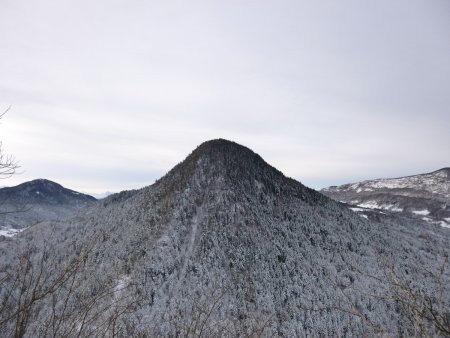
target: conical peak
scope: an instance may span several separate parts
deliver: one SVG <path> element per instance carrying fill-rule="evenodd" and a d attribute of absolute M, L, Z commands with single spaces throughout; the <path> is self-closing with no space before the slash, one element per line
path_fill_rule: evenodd
<path fill-rule="evenodd" d="M 190 156 L 199 157 L 208 157 L 225 156 L 229 157 L 236 156 L 255 158 L 258 158 L 258 160 L 263 161 L 261 157 L 248 148 L 239 144 L 235 142 L 223 139 L 215 139 L 213 140 L 207 141 L 201 144 L 194 150 Z"/>
<path fill-rule="evenodd" d="M 258 171 L 269 171 L 281 176 L 283 176 L 280 172 L 267 163 L 257 154 L 250 149 L 235 142 L 223 139 L 216 139 L 214 140 L 206 141 L 197 147 L 188 157 L 184 162 L 194 162 L 198 165 L 203 164 L 210 167 L 218 167 L 228 173 L 233 172 L 237 175 L 245 176 L 246 173 Z"/>
<path fill-rule="evenodd" d="M 228 140 L 220 138 L 219 139 L 215 139 L 203 142 L 203 143 L 198 146 L 196 150 L 199 150 L 214 149 L 218 151 L 229 151 L 234 149 L 235 150 L 245 150 L 254 153 L 250 149 L 233 141 Z"/>
<path fill-rule="evenodd" d="M 172 169 L 168 174 L 181 171 L 186 174 L 190 172 L 191 173 L 200 166 L 202 166 L 206 169 L 211 168 L 220 168 L 225 169 L 230 167 L 236 170 L 244 166 L 249 166 L 254 167 L 255 165 L 271 167 L 258 155 L 248 148 L 235 142 L 223 139 L 215 139 L 204 142 L 198 146 L 191 153 L 187 158 Z"/>
<path fill-rule="evenodd" d="M 286 179 L 282 173 L 268 164 L 257 154 L 248 148 L 237 143 L 222 139 L 215 139 L 201 144 L 182 162 L 177 165 L 165 176 L 157 182 L 164 185 L 166 191 L 182 191 L 193 184 L 194 186 L 209 187 L 213 184 L 219 184 L 224 189 L 239 189 L 260 184 L 271 186 L 275 184 L 280 184 Z"/>

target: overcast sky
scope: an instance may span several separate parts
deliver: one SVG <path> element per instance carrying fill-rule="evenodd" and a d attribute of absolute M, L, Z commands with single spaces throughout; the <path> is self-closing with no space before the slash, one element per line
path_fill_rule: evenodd
<path fill-rule="evenodd" d="M 446 0 L 237 1 L 39 0 L 0 0 L 0 110 L 11 109 L 1 121 L 0 134 L 4 150 L 20 160 L 23 173 L 0 183 L 10 186 L 33 178 L 48 178 L 73 189 L 91 193 L 137 188 L 150 184 L 187 156 L 201 142 L 219 137 L 233 140 L 249 147 L 286 174 L 314 188 L 372 178 L 400 176 L 431 171 L 450 165 L 450 1 Z"/>

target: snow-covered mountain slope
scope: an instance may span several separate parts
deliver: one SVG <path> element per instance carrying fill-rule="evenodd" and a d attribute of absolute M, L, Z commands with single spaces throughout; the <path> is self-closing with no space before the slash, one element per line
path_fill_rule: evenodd
<path fill-rule="evenodd" d="M 334 199 L 363 209 L 375 209 L 393 212 L 400 212 L 415 218 L 419 218 L 428 222 L 439 224 L 445 227 L 450 227 L 450 168 L 444 168 L 430 173 L 398 178 L 369 180 L 361 182 L 329 187 L 322 190 L 321 192 Z"/>
<path fill-rule="evenodd" d="M 39 280 L 38 294 L 50 293 L 28 308 L 25 337 L 34 337 L 43 332 L 56 332 L 55 336 L 188 337 L 347 337 L 373 336 L 385 329 L 386 335 L 413 336 L 414 327 L 400 307 L 387 293 L 391 287 L 383 282 L 390 263 L 420 287 L 423 294 L 432 293 L 437 284 L 422 268 L 433 271 L 443 262 L 442 250 L 450 245 L 450 234 L 439 227 L 422 227 L 417 223 L 382 216 L 372 222 L 360 217 L 341 204 L 285 176 L 249 149 L 227 140 L 214 140 L 202 144 L 165 176 L 150 186 L 109 196 L 65 221 L 41 223 L 0 244 L 0 271 L 14 277 L 18 267 L 25 266 L 24 271 L 44 271 Z M 17 306 L 9 291 L 16 295 L 25 289 L 13 284 L 0 289 L 0 299 L 7 309 Z M 6 336 L 15 329 L 16 320 L 0 327 L 0 335 Z M 0 325 L 2 318 L 16 318 L 14 312 L 0 312 Z M 450 279 L 445 270 L 441 278 Z"/>
<path fill-rule="evenodd" d="M 10 236 L 27 227 L 43 221 L 64 218 L 85 207 L 97 200 L 91 196 L 68 189 L 54 182 L 43 179 L 37 179 L 12 187 L 0 188 L 0 235 Z"/>

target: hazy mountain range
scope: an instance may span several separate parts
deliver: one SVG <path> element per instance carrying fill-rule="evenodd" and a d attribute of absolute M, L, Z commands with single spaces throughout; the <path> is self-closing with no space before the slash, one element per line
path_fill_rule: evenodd
<path fill-rule="evenodd" d="M 43 179 L 37 179 L 12 187 L 0 188 L 0 235 L 11 235 L 22 229 L 46 220 L 53 220 L 66 218 L 77 211 L 96 201 L 94 197 L 68 189 L 54 182 Z"/>
<path fill-rule="evenodd" d="M 424 306 L 435 304 L 447 314 L 450 310 L 450 291 L 444 287 L 450 279 L 445 252 L 450 246 L 450 230 L 398 213 L 373 213 L 365 219 L 344 205 L 285 176 L 248 148 L 227 140 L 213 140 L 202 144 L 166 175 L 151 186 L 112 195 L 87 207 L 68 219 L 40 223 L 0 243 L 0 276 L 5 281 L 0 291 L 3 307 L 0 313 L 0 335 L 7 337 L 18 330 L 26 337 L 65 336 L 217 337 L 258 336 L 302 337 L 419 336 L 425 332 L 434 337 L 442 332 L 429 321 L 419 322 L 412 311 L 417 307 L 427 315 L 436 315 Z"/>

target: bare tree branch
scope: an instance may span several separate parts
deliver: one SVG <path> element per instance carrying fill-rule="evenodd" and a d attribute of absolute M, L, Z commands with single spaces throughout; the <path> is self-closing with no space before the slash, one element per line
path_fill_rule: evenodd
<path fill-rule="evenodd" d="M 5 179 L 10 177 L 15 174 L 17 169 L 20 167 L 17 161 L 13 156 L 5 154 L 2 149 L 2 143 L 0 140 L 0 179 Z M 11 106 L 9 106 L 4 112 L 0 114 L 0 119 L 2 119 L 9 110 L 10 110 Z"/>

